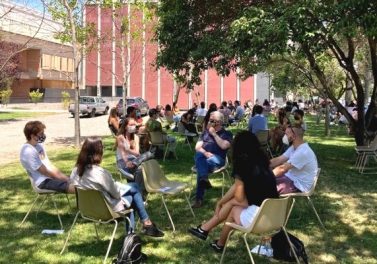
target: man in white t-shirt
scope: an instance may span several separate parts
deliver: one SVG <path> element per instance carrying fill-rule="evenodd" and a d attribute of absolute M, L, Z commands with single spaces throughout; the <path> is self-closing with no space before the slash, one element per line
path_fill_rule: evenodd
<path fill-rule="evenodd" d="M 205 117 L 207 112 L 207 109 L 205 107 L 205 102 L 202 101 L 200 104 L 200 109 L 199 107 L 196 111 L 196 116 L 199 117 L 199 116 L 201 117 Z"/>
<path fill-rule="evenodd" d="M 40 189 L 45 189 L 65 193 L 75 193 L 74 186 L 70 183 L 69 178 L 58 169 L 52 165 L 42 144 L 46 138 L 44 131 L 45 129 L 45 125 L 39 121 L 29 121 L 24 128 L 24 132 L 27 142 L 22 147 L 20 153 L 20 161 L 22 165 L 32 179 L 35 185 Z"/>
<path fill-rule="evenodd" d="M 303 139 L 304 130 L 300 127 L 288 127 L 285 131 L 283 142 L 287 143 L 291 146 L 280 156 L 272 159 L 270 165 L 276 177 L 278 193 L 283 194 L 295 192 L 306 192 L 310 190 L 314 181 L 318 168 L 317 158 L 313 151 Z"/>

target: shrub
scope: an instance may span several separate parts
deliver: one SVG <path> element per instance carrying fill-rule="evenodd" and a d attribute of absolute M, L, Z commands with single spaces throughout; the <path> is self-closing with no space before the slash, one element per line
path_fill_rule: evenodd
<path fill-rule="evenodd" d="M 62 99 L 61 99 L 63 106 L 64 109 L 68 108 L 69 104 L 70 104 L 71 98 L 69 93 L 65 91 L 62 91 L 61 93 Z"/>
<path fill-rule="evenodd" d="M 3 105 L 7 105 L 9 103 L 10 97 L 13 91 L 12 90 L 8 88 L 8 89 L 1 90 L 0 93 L 0 98 L 1 102 Z"/>
<path fill-rule="evenodd" d="M 36 104 L 41 101 L 44 94 L 38 91 L 40 90 L 38 88 L 37 90 L 29 92 L 29 95 L 32 102 Z"/>

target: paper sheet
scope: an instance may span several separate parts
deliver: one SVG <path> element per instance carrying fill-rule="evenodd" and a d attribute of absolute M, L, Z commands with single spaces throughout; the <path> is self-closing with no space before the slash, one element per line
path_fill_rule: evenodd
<path fill-rule="evenodd" d="M 48 235 L 57 234 L 63 234 L 64 232 L 64 230 L 63 229 L 57 230 L 47 229 L 45 229 L 40 233 Z"/>

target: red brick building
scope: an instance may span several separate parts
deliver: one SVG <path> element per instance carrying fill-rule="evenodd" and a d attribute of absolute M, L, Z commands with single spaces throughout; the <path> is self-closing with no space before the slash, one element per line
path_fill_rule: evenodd
<path fill-rule="evenodd" d="M 120 8 L 101 8 L 96 5 L 87 5 L 85 12 L 85 22 L 94 24 L 101 41 L 96 50 L 92 50 L 84 60 L 83 73 L 83 85 L 88 95 L 100 95 L 104 97 L 122 97 L 122 90 L 123 74 L 121 61 L 120 36 L 119 30 L 122 19 L 128 18 L 132 33 L 140 32 L 139 38 L 130 38 L 129 51 L 126 47 L 125 60 L 130 67 L 129 82 L 129 96 L 140 96 L 146 99 L 152 108 L 158 104 L 171 104 L 177 88 L 171 75 L 163 69 L 157 71 L 152 65 L 158 50 L 158 44 L 154 41 L 152 28 L 157 18 L 143 26 L 143 14 L 131 4 L 125 4 Z M 202 85 L 198 86 L 192 92 L 180 91 L 178 105 L 182 109 L 189 108 L 195 102 L 205 101 L 207 105 L 213 102 L 218 104 L 223 100 L 239 100 L 243 102 L 257 99 L 256 94 L 262 81 L 257 85 L 258 77 L 254 76 L 243 81 L 237 77 L 235 73 L 231 73 L 228 77 L 219 77 L 214 70 L 207 70 L 202 77 Z M 260 101 L 268 97 L 264 96 L 259 98 Z"/>

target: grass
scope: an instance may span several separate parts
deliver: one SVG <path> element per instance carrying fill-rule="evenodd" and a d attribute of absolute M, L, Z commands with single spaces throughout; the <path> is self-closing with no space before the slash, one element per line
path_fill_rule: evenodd
<path fill-rule="evenodd" d="M 0 112 L 0 122 L 13 121 L 20 119 L 27 118 L 44 116 L 53 114 L 55 113 L 39 112 L 20 112 L 14 111 L 16 112 L 11 111 L 7 112 L 5 111 L 3 112 L 4 111 Z"/>
<path fill-rule="evenodd" d="M 333 137 L 323 137 L 323 124 L 317 126 L 310 117 L 308 123 L 309 130 L 306 137 L 318 157 L 319 164 L 322 169 L 313 201 L 328 231 L 322 229 L 310 208 L 303 199 L 297 201 L 288 224 L 288 230 L 304 242 L 311 263 L 377 263 L 377 196 L 376 192 L 377 180 L 376 175 L 360 175 L 352 168 L 356 157 L 353 148 L 354 142 L 343 129 L 333 130 Z M 18 162 L 0 167 L 0 179 L 2 183 L 2 190 L 0 194 L 0 263 L 12 262 L 17 263 L 101 263 L 106 250 L 112 226 L 100 226 L 101 241 L 96 240 L 93 225 L 79 220 L 70 239 L 68 250 L 63 255 L 59 255 L 66 235 L 46 236 L 41 234 L 41 229 L 57 229 L 60 225 L 50 202 L 44 205 L 36 218 L 35 210 L 22 227 L 17 228 L 35 196 L 25 173 Z M 208 245 L 209 241 L 218 237 L 220 228 L 216 228 L 207 242 L 200 241 L 188 234 L 186 230 L 189 226 L 196 225 L 207 219 L 212 215 L 215 203 L 221 194 L 221 177 L 215 177 L 210 180 L 215 187 L 206 193 L 206 202 L 204 207 L 196 210 L 196 220 L 192 217 L 182 196 L 171 199 L 167 202 L 177 229 L 176 234 L 172 233 L 170 224 L 159 197 L 151 195 L 147 209 L 149 215 L 166 234 L 163 239 L 155 240 L 143 236 L 143 250 L 148 256 L 148 263 L 219 263 L 220 256 L 212 251 Z M 177 151 L 179 161 L 169 160 L 160 163 L 169 179 L 190 182 L 190 169 L 193 163 L 193 154 L 187 147 L 180 144 Z M 52 162 L 69 175 L 79 151 L 72 148 L 66 148 L 48 153 Z M 225 258 L 226 263 L 250 263 L 241 236 L 234 234 Z M 116 172 L 114 153 L 112 149 L 113 139 L 109 137 L 104 139 L 106 145 L 104 160 L 102 165 L 112 173 L 115 179 L 120 179 Z M 62 215 L 63 224 L 67 232 L 73 220 L 75 209 L 70 210 L 65 199 L 62 195 L 57 201 Z M 119 227 L 109 259 L 115 257 L 122 243 L 124 229 Z M 270 263 L 270 259 L 255 257 L 256 263 Z M 250 245 L 254 246 L 259 242 L 249 236 Z M 71 204 L 75 203 L 72 195 Z"/>

